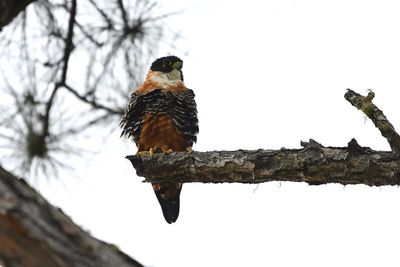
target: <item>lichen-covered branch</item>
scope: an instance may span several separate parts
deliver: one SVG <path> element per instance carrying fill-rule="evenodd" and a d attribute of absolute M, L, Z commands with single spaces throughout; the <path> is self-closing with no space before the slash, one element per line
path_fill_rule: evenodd
<path fill-rule="evenodd" d="M 142 265 L 117 249 L 115 246 L 99 241 L 73 223 L 71 219 L 60 210 L 50 205 L 38 192 L 33 189 L 22 180 L 17 178 L 7 171 L 0 167 L 0 264 L 7 267 L 25 267 L 30 266 L 53 267 L 64 267 L 68 266 L 81 267 L 107 267 L 111 266 L 128 267 L 142 267 Z"/>
<path fill-rule="evenodd" d="M 371 119 L 375 126 L 379 129 L 381 133 L 387 140 L 393 152 L 400 153 L 400 136 L 395 130 L 392 124 L 388 120 L 381 110 L 374 104 L 373 105 L 372 100 L 375 95 L 371 90 L 366 97 L 363 96 L 349 89 L 345 95 L 345 99 Z"/>
<path fill-rule="evenodd" d="M 360 147 L 354 139 L 348 145 L 350 146 L 341 148 L 329 147 L 323 147 L 313 140 L 309 143 L 302 143 L 304 149 L 254 150 L 220 151 L 202 152 L 175 152 L 167 155 L 159 153 L 153 155 L 137 156 L 128 156 L 139 176 L 146 177 L 146 181 L 152 182 L 169 180 L 187 182 L 219 183 L 224 182 L 247 183 L 256 183 L 276 181 L 306 182 L 310 184 L 324 184 L 328 183 L 380 185 L 400 185 L 400 161 L 392 152 L 382 152 Z"/>

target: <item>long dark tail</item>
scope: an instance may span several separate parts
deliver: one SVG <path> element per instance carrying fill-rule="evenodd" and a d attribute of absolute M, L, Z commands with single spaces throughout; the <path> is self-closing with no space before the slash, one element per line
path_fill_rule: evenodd
<path fill-rule="evenodd" d="M 182 183 L 164 182 L 162 183 L 154 183 L 152 184 L 154 191 L 161 206 L 163 214 L 165 219 L 168 223 L 172 223 L 176 221 L 179 215 L 180 199 L 180 194 L 182 186 Z"/>

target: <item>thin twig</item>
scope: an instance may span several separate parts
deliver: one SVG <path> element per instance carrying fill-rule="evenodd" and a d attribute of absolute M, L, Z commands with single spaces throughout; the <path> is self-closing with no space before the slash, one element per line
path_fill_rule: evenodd
<path fill-rule="evenodd" d="M 86 103 L 91 105 L 93 108 L 107 111 L 109 113 L 115 115 L 123 115 L 124 110 L 116 110 L 98 103 L 94 100 L 90 100 L 86 97 L 79 94 L 77 91 L 67 84 L 63 84 L 61 85 L 76 97 L 82 101 Z"/>
<path fill-rule="evenodd" d="M 123 3 L 123 0 L 117 0 L 118 7 L 120 10 L 124 24 L 124 27 L 126 31 L 130 28 L 129 26 L 127 14 Z"/>
<path fill-rule="evenodd" d="M 77 8 L 77 0 L 72 0 L 68 27 L 68 31 L 67 36 L 65 40 L 65 44 L 63 60 L 63 66 L 60 80 L 55 83 L 54 88 L 47 103 L 43 121 L 44 125 L 43 126 L 43 136 L 48 136 L 49 134 L 50 115 L 50 111 L 54 101 L 57 92 L 61 85 L 65 84 L 67 76 L 68 66 L 70 56 L 73 49 L 73 33 L 74 29 L 76 12 Z"/>
<path fill-rule="evenodd" d="M 107 23 L 107 29 L 112 29 L 114 28 L 114 24 L 110 17 L 100 8 L 94 0 L 89 0 L 89 1 L 93 6 L 99 13 L 104 19 Z"/>

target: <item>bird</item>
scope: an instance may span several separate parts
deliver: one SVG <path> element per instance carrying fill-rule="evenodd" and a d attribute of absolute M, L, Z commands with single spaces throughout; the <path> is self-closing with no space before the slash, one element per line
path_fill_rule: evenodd
<path fill-rule="evenodd" d="M 122 130 L 121 136 L 126 136 L 133 139 L 137 147 L 137 155 L 146 152 L 154 153 L 160 151 L 167 154 L 177 151 L 191 151 L 193 145 L 197 140 L 197 135 L 199 131 L 198 123 L 197 108 L 194 91 L 185 86 L 182 69 L 183 65 L 183 61 L 176 56 L 166 56 L 157 59 L 152 63 L 144 81 L 131 95 L 130 101 L 120 123 Z M 179 215 L 180 199 L 180 194 L 182 187 L 182 183 L 178 182 L 153 182 L 152 186 L 162 210 L 163 215 L 167 223 L 174 223 L 177 219 Z"/>

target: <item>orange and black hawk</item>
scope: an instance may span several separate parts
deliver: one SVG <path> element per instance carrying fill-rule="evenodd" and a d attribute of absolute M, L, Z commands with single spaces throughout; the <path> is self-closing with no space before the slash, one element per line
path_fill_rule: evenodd
<path fill-rule="evenodd" d="M 194 92 L 185 86 L 182 71 L 183 61 L 175 56 L 168 56 L 157 59 L 153 62 L 143 84 L 132 93 L 129 105 L 121 121 L 122 134 L 133 138 L 138 148 L 138 152 L 147 151 L 153 152 L 159 150 L 165 153 L 173 151 L 183 151 L 190 150 L 194 142 L 196 142 L 196 135 L 199 130 L 198 126 L 197 111 Z M 161 183 L 153 183 L 152 186 L 162 209 L 165 220 L 169 223 L 175 222 L 179 214 L 179 199 L 182 183 L 176 182 L 163 182 Z"/>

